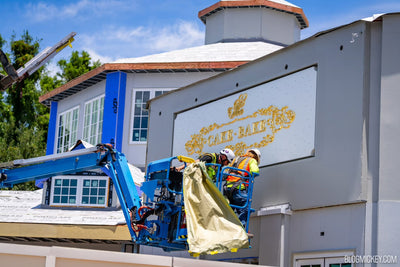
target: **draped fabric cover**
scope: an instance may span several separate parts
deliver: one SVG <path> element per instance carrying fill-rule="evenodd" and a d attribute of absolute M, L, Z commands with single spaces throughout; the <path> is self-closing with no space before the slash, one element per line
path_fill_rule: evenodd
<path fill-rule="evenodd" d="M 227 252 L 235 252 L 239 249 L 249 247 L 248 237 L 242 225 L 224 197 L 209 177 L 204 162 L 196 162 L 185 168 L 183 182 L 183 190 L 185 203 L 186 221 L 187 224 L 189 252 L 194 256 L 201 254 L 213 254 Z"/>

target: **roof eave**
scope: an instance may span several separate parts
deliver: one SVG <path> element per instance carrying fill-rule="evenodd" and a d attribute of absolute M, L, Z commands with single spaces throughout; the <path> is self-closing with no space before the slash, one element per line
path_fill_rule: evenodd
<path fill-rule="evenodd" d="M 52 101 L 59 101 L 101 81 L 105 80 L 108 73 L 118 71 L 133 73 L 160 73 L 183 72 L 220 72 L 237 67 L 238 66 L 246 63 L 249 61 L 223 61 L 219 62 L 178 62 L 146 63 L 106 63 L 95 69 L 74 79 L 67 83 L 39 97 L 39 102 L 49 107 Z"/>
<path fill-rule="evenodd" d="M 240 1 L 222 1 L 218 2 L 211 6 L 202 10 L 198 12 L 198 17 L 205 23 L 207 17 L 212 14 L 227 8 L 253 7 L 262 6 L 271 9 L 295 15 L 302 29 L 307 28 L 309 25 L 308 19 L 306 17 L 302 9 L 298 7 L 286 5 L 279 3 L 267 0 L 242 0 Z"/>

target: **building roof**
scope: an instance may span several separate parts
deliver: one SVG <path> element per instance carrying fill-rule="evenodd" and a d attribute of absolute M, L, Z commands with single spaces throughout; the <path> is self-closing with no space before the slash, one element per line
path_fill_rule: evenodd
<path fill-rule="evenodd" d="M 49 208 L 41 208 L 42 194 L 42 189 L 34 191 L 0 191 L 0 241 L 24 241 L 46 242 L 77 243 L 102 244 L 118 244 L 131 240 L 130 234 L 121 210 L 109 209 L 87 209 Z"/>
<path fill-rule="evenodd" d="M 107 63 L 41 96 L 38 100 L 43 104 L 49 106 L 52 101 L 59 101 L 104 80 L 109 72 L 120 71 L 131 73 L 162 73 L 185 72 L 222 72 L 236 67 L 280 49 L 284 46 L 263 42 L 234 42 L 232 43 L 218 43 L 194 47 L 141 57 L 121 59 L 111 63 Z"/>
<path fill-rule="evenodd" d="M 166 62 L 164 63 L 173 62 L 211 62 L 250 61 L 275 51 L 283 47 L 280 45 L 272 44 L 264 42 L 234 42 L 230 43 L 217 43 L 194 47 L 152 55 L 142 57 L 121 59 L 112 63 L 155 63 Z"/>
<path fill-rule="evenodd" d="M 0 191 L 0 223 L 8 222 L 17 223 L 57 224 L 100 225 L 117 225 L 126 224 L 122 211 L 114 209 L 105 209 L 95 208 L 91 209 L 63 208 L 41 208 L 43 190 L 40 189 L 35 191 Z"/>
<path fill-rule="evenodd" d="M 243 8 L 258 7 L 262 7 L 294 15 L 297 19 L 302 29 L 309 27 L 309 22 L 301 8 L 283 0 L 222 0 L 209 7 L 202 10 L 198 13 L 198 17 L 205 23 L 208 16 L 212 14 L 228 8 Z"/>

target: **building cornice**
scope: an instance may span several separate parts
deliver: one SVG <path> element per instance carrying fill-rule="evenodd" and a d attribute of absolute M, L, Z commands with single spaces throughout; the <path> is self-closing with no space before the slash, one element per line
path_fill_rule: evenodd
<path fill-rule="evenodd" d="M 239 66 L 248 62 L 249 61 L 223 61 L 219 62 L 172 62 L 150 63 L 106 63 L 95 69 L 74 79 L 67 83 L 39 97 L 39 101 L 46 106 L 50 106 L 51 101 L 59 101 L 84 89 L 106 79 L 107 73 L 118 71 L 130 73 L 163 73 L 186 72 L 222 72 Z"/>
<path fill-rule="evenodd" d="M 213 5 L 200 11 L 197 16 L 205 23 L 207 17 L 212 14 L 227 8 L 238 8 L 259 7 L 263 7 L 283 12 L 295 15 L 302 29 L 307 28 L 309 25 L 308 19 L 306 17 L 302 9 L 298 7 L 294 6 L 287 5 L 268 0 L 243 0 L 239 1 L 220 1 Z"/>

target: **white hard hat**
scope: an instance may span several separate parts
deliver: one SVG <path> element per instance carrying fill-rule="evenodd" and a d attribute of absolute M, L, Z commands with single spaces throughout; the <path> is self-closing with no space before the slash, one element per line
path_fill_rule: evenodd
<path fill-rule="evenodd" d="M 257 155 L 257 160 L 259 164 L 261 159 L 261 154 L 259 150 L 257 149 L 249 149 L 248 151 L 252 152 Z"/>
<path fill-rule="evenodd" d="M 232 161 L 235 157 L 235 155 L 233 151 L 230 149 L 226 148 L 222 150 L 221 149 L 220 154 L 221 154 L 225 155 L 227 158 L 229 162 L 233 162 Z"/>

